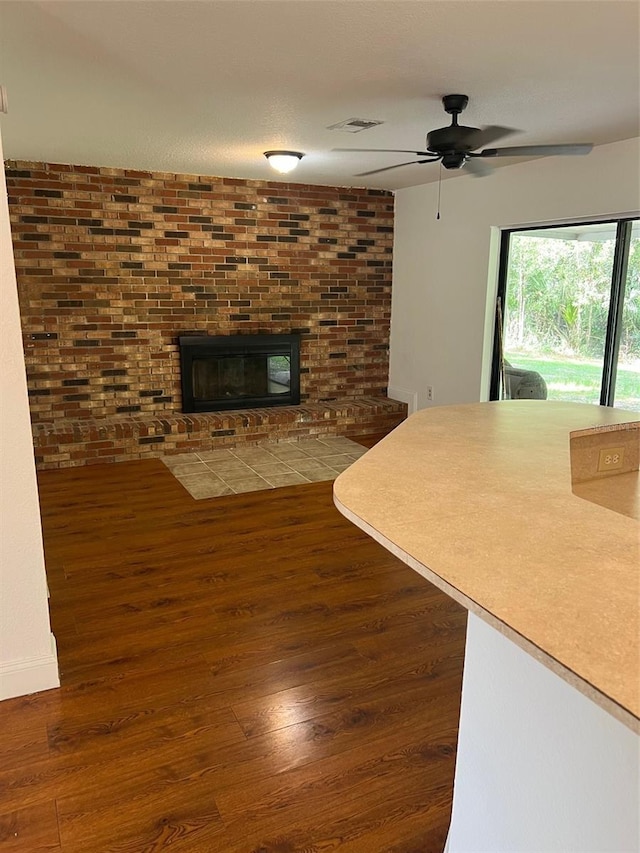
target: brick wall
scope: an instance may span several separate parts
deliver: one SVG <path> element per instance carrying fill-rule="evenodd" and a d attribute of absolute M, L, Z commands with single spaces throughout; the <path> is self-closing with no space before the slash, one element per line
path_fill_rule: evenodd
<path fill-rule="evenodd" d="M 186 331 L 212 334 L 301 332 L 302 401 L 312 403 L 334 398 L 379 397 L 386 395 L 391 288 L 393 197 L 385 191 L 348 189 L 16 161 L 7 164 L 7 179 L 33 424 L 122 416 L 164 416 L 181 412 L 177 335 Z"/>

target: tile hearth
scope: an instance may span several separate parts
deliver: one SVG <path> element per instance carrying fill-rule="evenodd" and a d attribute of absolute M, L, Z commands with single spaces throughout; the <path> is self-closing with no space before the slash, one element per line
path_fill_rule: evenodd
<path fill-rule="evenodd" d="M 164 464 L 195 499 L 202 499 L 333 479 L 366 452 L 367 448 L 346 438 L 337 436 L 327 436 L 322 438 L 263 443 L 250 446 L 189 453 L 163 457 Z"/>

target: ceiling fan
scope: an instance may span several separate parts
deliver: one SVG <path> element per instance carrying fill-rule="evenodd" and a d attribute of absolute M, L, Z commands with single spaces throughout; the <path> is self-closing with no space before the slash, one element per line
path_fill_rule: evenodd
<path fill-rule="evenodd" d="M 332 150 L 338 151 L 408 153 L 412 153 L 424 159 L 414 160 L 360 173 L 356 177 L 373 175 L 406 165 L 418 164 L 440 161 L 443 167 L 450 170 L 465 167 L 466 171 L 478 177 L 488 174 L 493 170 L 479 158 L 530 156 L 575 155 L 586 155 L 593 149 L 593 144 L 571 144 L 531 145 L 494 148 L 483 147 L 518 131 L 513 129 L 499 126 L 489 126 L 482 128 L 469 127 L 458 124 L 458 116 L 468 105 L 468 96 L 459 94 L 450 94 L 441 98 L 445 111 L 452 116 L 451 125 L 430 131 L 427 135 L 427 151 L 417 151 L 406 149 L 373 149 L 337 148 Z"/>

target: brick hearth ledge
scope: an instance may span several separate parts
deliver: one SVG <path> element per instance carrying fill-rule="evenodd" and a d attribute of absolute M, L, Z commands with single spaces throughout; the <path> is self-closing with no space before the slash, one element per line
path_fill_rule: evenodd
<path fill-rule="evenodd" d="M 385 397 L 356 397 L 313 403 L 292 407 L 275 407 L 201 414 L 166 414 L 161 417 L 141 416 L 120 416 L 39 423 L 32 425 L 37 467 L 41 470 L 156 457 L 183 452 L 208 450 L 269 441 L 286 440 L 326 435 L 363 436 L 390 431 L 406 417 L 406 404 Z"/>

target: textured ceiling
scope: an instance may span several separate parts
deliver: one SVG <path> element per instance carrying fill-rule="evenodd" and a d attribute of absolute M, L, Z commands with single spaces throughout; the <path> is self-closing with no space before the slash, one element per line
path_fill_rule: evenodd
<path fill-rule="evenodd" d="M 606 143 L 640 134 L 639 9 L 637 0 L 315 0 L 71 0 L 2 2 L 0 6 L 0 81 L 8 91 L 9 113 L 1 119 L 5 157 L 260 179 L 278 179 L 261 154 L 271 148 L 302 150 L 306 155 L 291 179 L 301 182 L 396 189 L 437 179 L 438 164 L 412 165 L 367 178 L 354 178 L 355 173 L 413 159 L 401 154 L 340 154 L 334 147 L 424 148 L 426 131 L 450 123 L 440 104 L 442 94 L 464 92 L 472 99 L 461 121 L 470 125 L 498 124 L 523 130 L 504 145 L 571 142 Z M 328 126 L 353 117 L 384 121 L 380 126 L 354 134 L 327 130 Z"/>

